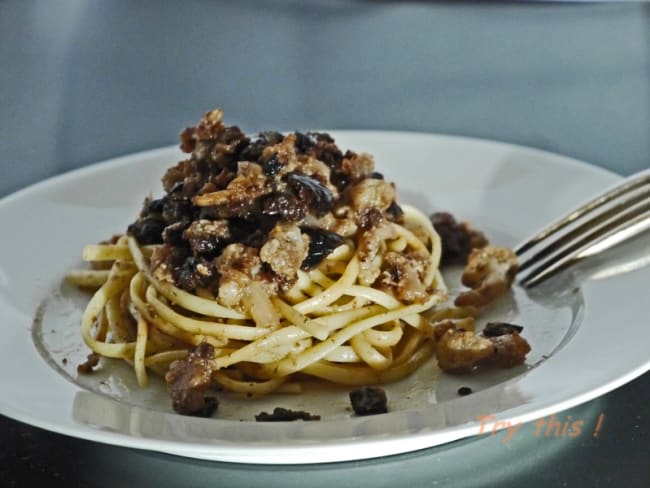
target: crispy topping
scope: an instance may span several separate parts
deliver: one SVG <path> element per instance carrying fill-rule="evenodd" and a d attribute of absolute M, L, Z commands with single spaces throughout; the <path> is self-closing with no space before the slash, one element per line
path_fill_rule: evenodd
<path fill-rule="evenodd" d="M 77 372 L 80 374 L 91 374 L 94 370 L 94 368 L 98 365 L 100 358 L 100 354 L 92 353 L 87 356 L 86 361 L 82 363 L 77 366 Z"/>
<path fill-rule="evenodd" d="M 198 207 L 212 206 L 223 207 L 217 211 L 221 213 L 226 217 L 248 217 L 250 212 L 254 210 L 254 203 L 256 199 L 263 195 L 271 192 L 272 187 L 267 185 L 267 178 L 259 164 L 247 162 L 239 162 L 238 167 L 237 176 L 230 181 L 225 189 L 204 193 L 197 195 L 192 198 L 192 203 Z"/>
<path fill-rule="evenodd" d="M 512 333 L 489 338 L 495 347 L 495 353 L 486 363 L 502 368 L 510 368 L 523 363 L 527 354 L 532 349 L 527 341 L 517 333 Z"/>
<path fill-rule="evenodd" d="M 312 421 L 317 421 L 321 419 L 320 415 L 314 415 L 305 411 L 296 411 L 280 407 L 275 407 L 272 413 L 262 412 L 254 417 L 257 422 L 268 421 L 293 421 L 297 420 Z"/>
<path fill-rule="evenodd" d="M 351 186 L 349 192 L 351 206 L 357 223 L 362 227 L 368 226 L 368 214 L 377 208 L 380 212 L 385 212 L 395 200 L 396 194 L 394 184 L 382 180 L 371 178 L 366 178 Z"/>
<path fill-rule="evenodd" d="M 397 234 L 393 226 L 388 222 L 382 222 L 377 225 L 370 228 L 361 234 L 359 242 L 359 255 L 361 268 L 359 275 L 359 281 L 364 285 L 368 286 L 372 285 L 381 273 L 381 261 L 379 257 L 385 250 L 386 246 L 385 240 L 396 238 Z"/>
<path fill-rule="evenodd" d="M 415 252 L 410 252 L 405 254 L 389 251 L 384 255 L 384 271 L 382 271 L 379 281 L 380 287 L 391 290 L 398 299 L 406 303 L 422 302 L 426 300 L 429 295 L 424 279 L 428 263 L 428 256 Z"/>
<path fill-rule="evenodd" d="M 452 373 L 467 373 L 483 367 L 492 366 L 502 368 L 510 368 L 523 363 L 527 354 L 531 349 L 529 343 L 519 334 L 524 328 L 515 324 L 495 323 L 488 323 L 481 334 L 477 335 L 470 331 L 457 328 L 451 320 L 437 324 L 434 328 L 433 333 L 436 340 L 435 352 L 440 368 L 444 371 Z"/>
<path fill-rule="evenodd" d="M 278 275 L 285 280 L 291 282 L 295 280 L 297 273 L 308 254 L 309 242 L 309 237 L 301 233 L 300 229 L 295 224 L 279 224 L 273 228 L 269 234 L 267 242 L 261 248 L 259 254 L 262 262 L 269 264 L 274 273 Z"/>
<path fill-rule="evenodd" d="M 230 241 L 232 237 L 227 220 L 211 220 L 201 219 L 193 222 L 183 231 L 183 238 L 188 241 L 190 247 L 195 255 L 204 254 L 212 254 L 219 251 Z"/>
<path fill-rule="evenodd" d="M 222 252 L 219 257 L 214 260 L 219 278 L 218 297 L 219 301 L 225 306 L 235 306 L 239 304 L 250 281 L 258 278 L 262 271 L 262 263 L 256 249 L 239 243 L 235 243 L 227 246 Z"/>
<path fill-rule="evenodd" d="M 286 180 L 290 188 L 294 190 L 300 200 L 308 202 L 308 205 L 314 209 L 317 216 L 322 216 L 332 209 L 334 201 L 332 192 L 318 181 L 313 178 L 297 172 L 292 172 L 287 175 Z"/>
<path fill-rule="evenodd" d="M 247 266 L 238 268 L 239 275 L 231 276 L 224 263 L 231 259 L 220 256 L 233 245 L 244 245 L 247 263 L 262 264 L 267 268 L 263 280 L 275 282 L 285 290 L 294 283 L 299 269 L 315 266 L 346 237 L 354 237 L 361 229 L 366 230 L 383 221 L 398 221 L 401 217 L 393 184 L 374 171 L 372 156 L 347 151 L 344 155 L 328 134 L 312 132 L 283 135 L 277 132 L 262 132 L 250 139 L 237 126 L 224 126 L 222 110 L 218 109 L 206 113 L 196 126 L 185 129 L 180 135 L 180 148 L 190 156 L 166 171 L 162 180 L 165 193 L 160 199 L 147 199 L 137 220 L 127 230 L 141 244 L 162 244 L 152 259 L 153 274 L 191 292 L 200 286 L 212 291 L 229 290 L 232 301 L 238 293 L 235 289 L 245 286 L 243 278 L 260 277 L 260 271 Z"/>
<path fill-rule="evenodd" d="M 442 335 L 441 339 L 437 342 L 435 351 L 439 366 L 443 371 L 455 373 L 464 373 L 472 371 L 481 361 L 490 357 L 496 352 L 493 343 L 487 338 L 475 335 L 473 332 L 460 329 L 450 329 Z"/>
<path fill-rule="evenodd" d="M 508 248 L 489 246 L 473 249 L 468 257 L 468 261 L 462 276 L 462 283 L 471 289 L 460 294 L 455 301 L 456 306 L 476 306 L 480 307 L 489 304 L 508 290 L 512 284 L 518 268 L 518 262 L 516 254 Z"/>

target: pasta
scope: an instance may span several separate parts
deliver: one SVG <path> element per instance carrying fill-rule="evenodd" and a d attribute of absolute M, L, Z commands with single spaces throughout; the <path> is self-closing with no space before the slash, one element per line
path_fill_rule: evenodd
<path fill-rule="evenodd" d="M 235 392 L 259 395 L 275 390 L 286 382 L 295 382 L 297 373 L 344 385 L 379 384 L 397 380 L 409 374 L 432 355 L 432 344 L 427 319 L 423 314 L 447 299 L 446 288 L 439 271 L 440 241 L 428 219 L 415 208 L 403 205 L 405 225 L 394 224 L 396 237 L 386 245 L 405 239 L 404 251 L 411 246 L 428 254 L 426 279 L 430 290 L 428 298 L 420 303 L 404 304 L 388 293 L 359 283 L 360 264 L 358 254 L 350 242 L 338 246 L 318 267 L 305 273 L 284 296 L 268 296 L 262 287 L 252 282 L 248 296 L 250 306 L 241 310 L 224 307 L 213 297 L 202 297 L 155 278 L 147 255 L 152 250 L 142 247 L 133 236 L 121 236 L 116 244 L 89 245 L 84 248 L 83 258 L 91 262 L 112 260 L 111 270 L 86 270 L 69 273 L 68 280 L 81 287 L 101 284 L 89 302 L 82 319 L 82 334 L 87 345 L 100 356 L 123 359 L 132 363 L 139 383 L 146 386 L 148 370 L 163 375 L 172 362 L 186 356 L 188 348 L 206 341 L 215 348 L 213 376 L 222 388 Z M 277 314 L 277 318 L 265 322 L 254 309 L 267 301 L 272 311 L 261 315 Z M 98 339 L 92 331 L 101 320 L 106 320 L 109 333 L 104 340 Z M 421 227 L 427 235 L 427 243 L 420 242 L 408 229 L 408 225 Z"/>
<path fill-rule="evenodd" d="M 263 132 L 253 141 L 236 127 L 225 127 L 220 110 L 214 110 L 181 134 L 181 148 L 191 156 L 166 171 L 162 179 L 165 196 L 156 200 L 147 197 L 137 220 L 109 242 L 84 246 L 82 256 L 92 269 L 72 270 L 67 278 L 77 286 L 95 290 L 82 316 L 81 331 L 84 341 L 96 355 L 129 361 L 140 385 L 145 386 L 151 373 L 165 377 L 176 410 L 182 413 L 204 412 L 210 405 L 205 395 L 213 388 L 249 395 L 263 395 L 275 391 L 299 391 L 305 382 L 315 380 L 350 386 L 390 383 L 411 374 L 434 354 L 436 340 L 435 325 L 442 323 L 471 331 L 477 308 L 447 306 L 447 290 L 439 268 L 443 244 L 429 217 L 414 207 L 398 204 L 395 186 L 375 171 L 372 156 L 341 151 L 328 134 Z"/>

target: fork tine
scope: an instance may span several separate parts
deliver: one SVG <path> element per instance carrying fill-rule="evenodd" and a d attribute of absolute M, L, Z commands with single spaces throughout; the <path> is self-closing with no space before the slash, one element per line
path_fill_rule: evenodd
<path fill-rule="evenodd" d="M 523 286 L 530 289 L 545 281 L 576 262 L 589 256 L 597 254 L 641 233 L 650 228 L 650 200 L 643 204 L 630 209 L 609 222 L 596 228 L 554 255 L 549 259 L 542 262 L 520 281 Z"/>
<path fill-rule="evenodd" d="M 548 238 L 585 215 L 599 208 L 620 196 L 650 183 L 650 169 L 631 176 L 619 183 L 611 189 L 573 210 L 552 224 L 540 231 L 518 246 L 515 250 L 516 254 L 520 256 L 528 250 L 532 248 L 542 241 Z"/>
<path fill-rule="evenodd" d="M 550 242 L 519 264 L 519 273 L 532 265 L 540 262 L 572 241 L 587 233 L 590 229 L 594 228 L 631 208 L 640 202 L 650 198 L 650 188 L 641 192 L 633 195 L 590 219 L 579 225 L 554 241 L 547 238 Z M 541 240 L 536 244 L 542 244 Z"/>
<path fill-rule="evenodd" d="M 537 248 L 534 254 L 522 260 L 518 272 L 533 268 L 520 282 L 524 287 L 531 288 L 553 276 L 579 260 L 607 249 L 650 228 L 650 188 L 644 188 L 650 181 L 650 169 L 629 177 L 595 198 L 582 205 L 542 230 L 517 247 L 515 251 L 521 260 L 527 251 Z M 559 232 L 573 224 L 573 228 L 555 237 Z M 592 216 L 581 219 L 596 210 L 602 210 Z"/>

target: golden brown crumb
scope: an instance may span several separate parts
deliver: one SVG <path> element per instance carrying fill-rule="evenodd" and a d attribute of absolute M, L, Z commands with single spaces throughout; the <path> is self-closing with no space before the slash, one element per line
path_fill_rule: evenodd
<path fill-rule="evenodd" d="M 486 306 L 508 290 L 512 284 L 518 268 L 517 255 L 508 248 L 489 245 L 482 248 L 473 249 L 469 256 L 468 261 L 462 276 L 462 283 L 471 289 L 460 294 L 455 301 L 456 306 Z"/>

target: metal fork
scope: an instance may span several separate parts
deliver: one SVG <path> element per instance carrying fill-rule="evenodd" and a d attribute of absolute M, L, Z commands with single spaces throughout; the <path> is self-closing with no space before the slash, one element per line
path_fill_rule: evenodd
<path fill-rule="evenodd" d="M 521 284 L 527 288 L 532 288 L 554 276 L 577 262 L 600 253 L 637 235 L 650 228 L 650 169 L 636 173 L 552 223 L 516 247 L 515 251 L 520 260 L 519 272 Z"/>

